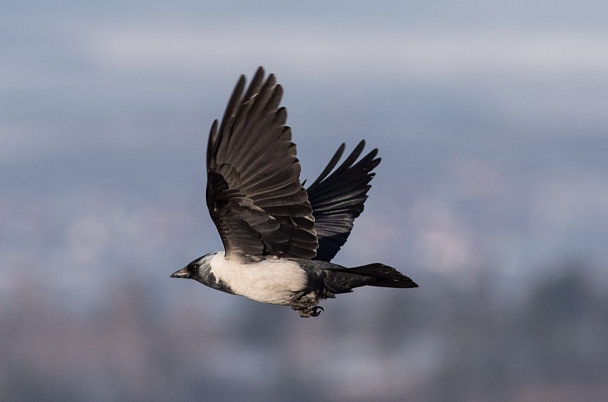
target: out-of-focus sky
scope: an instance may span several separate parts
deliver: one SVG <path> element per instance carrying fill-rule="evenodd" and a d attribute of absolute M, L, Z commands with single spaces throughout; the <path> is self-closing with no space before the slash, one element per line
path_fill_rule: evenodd
<path fill-rule="evenodd" d="M 423 281 L 429 273 L 450 277 L 466 286 L 485 271 L 503 277 L 506 295 L 562 259 L 581 258 L 600 271 L 608 262 L 608 8 L 604 2 L 492 1 L 343 1 L 326 2 L 244 1 L 47 2 L 7 1 L 0 6 L 0 263 L 0 300 L 10 300 L 32 276 L 53 295 L 82 305 L 103 303 L 105 292 L 125 277 L 135 277 L 158 292 L 161 304 L 165 294 L 179 296 L 185 285 L 168 279 L 170 273 L 196 257 L 222 247 L 204 205 L 204 153 L 211 120 L 220 117 L 239 74 L 251 76 L 259 64 L 275 74 L 285 89 L 284 97 L 305 177 L 315 177 L 342 141 L 352 147 L 363 137 L 382 157 L 366 208 L 336 262 L 349 265 L 382 260 Z M 222 295 L 220 309 L 239 306 Z"/>

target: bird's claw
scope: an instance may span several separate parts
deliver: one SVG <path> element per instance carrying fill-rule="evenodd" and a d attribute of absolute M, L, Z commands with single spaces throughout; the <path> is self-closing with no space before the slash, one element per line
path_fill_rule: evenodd
<path fill-rule="evenodd" d="M 296 295 L 295 295 L 290 304 L 293 310 L 297 310 L 302 318 L 315 317 L 319 316 L 322 311 L 324 311 L 323 307 L 315 305 L 316 301 L 315 297 L 311 297 L 302 292 Z"/>
<path fill-rule="evenodd" d="M 323 307 L 319 306 L 311 306 L 313 307 L 308 307 L 297 310 L 302 318 L 315 317 L 319 316 L 324 309 Z"/>
<path fill-rule="evenodd" d="M 313 308 L 312 306 L 311 316 L 316 317 L 320 315 L 323 310 L 324 312 L 324 308 L 320 306 L 314 306 Z"/>

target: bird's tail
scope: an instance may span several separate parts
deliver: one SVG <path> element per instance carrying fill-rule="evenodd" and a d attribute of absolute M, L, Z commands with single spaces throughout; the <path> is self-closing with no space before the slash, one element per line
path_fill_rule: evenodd
<path fill-rule="evenodd" d="M 368 277 L 375 278 L 376 282 L 366 283 L 369 286 L 401 288 L 414 288 L 418 286 L 412 279 L 393 268 L 380 263 L 373 263 L 357 267 L 347 269 L 347 272 L 357 274 Z"/>
<path fill-rule="evenodd" d="M 344 293 L 349 292 L 354 288 L 364 286 L 386 287 L 399 288 L 414 288 L 418 286 L 412 279 L 393 268 L 380 263 L 374 263 L 357 267 L 336 269 L 335 268 L 326 270 L 327 279 L 325 281 L 325 286 L 333 291 L 333 293 Z"/>

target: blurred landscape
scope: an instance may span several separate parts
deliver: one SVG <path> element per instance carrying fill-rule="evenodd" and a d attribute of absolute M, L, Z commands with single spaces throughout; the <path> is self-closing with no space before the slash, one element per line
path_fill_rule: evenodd
<path fill-rule="evenodd" d="M 4 2 L 0 10 L 0 401 L 276 400 L 395 401 L 599 401 L 608 393 L 608 55 L 607 8 L 597 0 L 559 7 L 548 1 L 482 2 L 355 2 L 343 0 L 324 3 L 176 1 L 85 4 L 64 0 L 52 3 Z M 410 275 L 421 287 L 409 290 L 363 288 L 324 303 L 325 311 L 316 319 L 302 319 L 288 308 L 261 304 L 208 289 L 192 281 L 171 280 L 169 275 L 196 257 L 223 248 L 204 204 L 204 155 L 208 128 L 222 113 L 239 74 L 251 76 L 259 64 L 275 74 L 285 90 L 284 100 L 305 178 L 316 177 L 342 141 L 349 151 L 362 138 L 382 156 L 365 210 L 335 262 L 347 266 L 381 261 Z"/>
<path fill-rule="evenodd" d="M 112 400 L 255 400 L 403 400 L 430 401 L 479 400 L 540 401 L 602 400 L 608 390 L 606 381 L 608 344 L 608 294 L 598 290 L 585 274 L 585 266 L 567 264 L 563 273 L 537 284 L 516 303 L 501 303 L 492 292 L 496 285 L 483 281 L 464 293 L 438 278 L 415 293 L 383 292 L 380 296 L 363 290 L 326 306 L 326 311 L 316 320 L 303 320 L 288 309 L 245 302 L 237 310 L 220 316 L 191 292 L 180 302 L 160 307 L 155 294 L 133 279 L 118 285 L 101 307 L 81 312 L 64 308 L 45 295 L 43 286 L 22 285 L 18 305 L 3 311 L 0 323 L 2 369 L 0 376 L 3 400 L 29 400 L 93 401 Z"/>

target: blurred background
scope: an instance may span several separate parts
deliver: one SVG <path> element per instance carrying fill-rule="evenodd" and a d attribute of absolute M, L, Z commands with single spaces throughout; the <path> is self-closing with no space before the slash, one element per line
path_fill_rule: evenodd
<path fill-rule="evenodd" d="M 608 37 L 608 8 L 603 0 L 574 2 L 526 1 L 264 1 L 17 1 L 0 4 L 0 401 L 221 401 L 324 400 L 347 401 L 599 401 L 608 395 Z M 288 308 L 264 305 L 208 289 L 193 281 L 170 280 L 169 275 L 196 257 L 223 248 L 204 204 L 206 136 L 213 119 L 220 117 L 239 74 L 252 75 L 261 64 L 286 88 L 284 98 L 305 178 L 315 179 L 342 141 L 351 149 L 362 138 L 383 157 L 364 212 L 335 262 L 350 266 L 379 261 L 395 266 L 419 283 L 419 290 L 363 288 L 324 303 L 325 313 L 306 321 Z"/>

